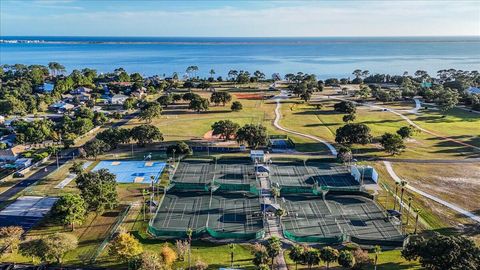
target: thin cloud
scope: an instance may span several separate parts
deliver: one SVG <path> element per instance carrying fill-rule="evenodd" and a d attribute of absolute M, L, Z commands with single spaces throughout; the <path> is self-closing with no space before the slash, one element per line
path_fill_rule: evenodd
<path fill-rule="evenodd" d="M 23 14 L 2 12 L 2 32 L 24 31 L 26 35 L 33 25 L 37 35 L 139 35 L 154 36 L 171 35 L 180 36 L 184 35 L 193 36 L 309 36 L 336 35 L 341 36 L 364 35 L 374 36 L 411 35 L 480 35 L 480 4 L 476 2 L 464 1 L 460 3 L 442 1 L 441 3 L 429 1 L 403 3 L 378 1 L 363 1 L 361 2 L 336 2 L 332 4 L 325 2 L 303 2 L 296 5 L 273 5 L 261 8 L 225 6 L 206 9 L 168 10 L 136 10 L 104 11 L 91 8 L 87 10 L 65 14 L 59 13 L 31 16 Z M 66 2 L 55 0 L 43 0 L 42 2 Z M 65 4 L 57 6 L 72 7 Z"/>

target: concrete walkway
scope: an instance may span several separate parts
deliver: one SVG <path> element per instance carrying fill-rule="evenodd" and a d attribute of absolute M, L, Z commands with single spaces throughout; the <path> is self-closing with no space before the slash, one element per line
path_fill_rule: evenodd
<path fill-rule="evenodd" d="M 392 109 L 376 105 L 368 103 L 362 103 L 359 105 L 361 105 L 377 109 L 384 111 L 387 111 L 399 116 L 400 117 L 405 120 L 405 121 L 419 130 L 442 139 L 454 142 L 458 144 L 472 148 L 476 150 L 480 151 L 480 147 L 475 146 L 464 142 L 441 135 L 423 128 L 415 123 L 410 119 L 408 117 L 397 111 Z M 339 100 L 342 101 L 350 101 L 356 104 L 359 104 L 358 102 L 342 98 L 333 97 L 329 96 L 329 97 L 322 96 L 322 98 Z"/>
<path fill-rule="evenodd" d="M 274 236 L 278 238 L 283 242 L 285 241 L 281 227 L 281 225 L 277 217 L 266 217 L 266 229 L 267 227 L 266 235 L 267 239 Z M 264 204 L 273 204 L 274 202 L 271 193 L 271 188 L 270 181 L 266 178 L 260 178 L 260 185 L 262 196 L 262 200 Z M 275 261 L 275 269 L 282 270 L 288 270 L 284 256 L 282 251 L 276 258 Z"/>
<path fill-rule="evenodd" d="M 315 136 L 310 135 L 303 133 L 291 130 L 283 127 L 279 124 L 279 120 L 281 119 L 281 114 L 280 110 L 281 106 L 280 98 L 277 97 L 276 99 L 275 117 L 273 125 L 278 129 L 286 132 L 289 133 L 303 137 L 322 143 L 327 146 L 332 155 L 336 157 L 337 156 L 337 152 L 335 148 L 331 144 L 324 140 Z"/>
<path fill-rule="evenodd" d="M 76 178 L 77 175 L 74 173 L 69 173 L 66 178 L 56 185 L 54 188 L 58 189 L 62 189 L 69 184 L 72 180 Z M 90 161 L 88 161 L 84 163 L 82 167 L 84 170 L 93 163 Z"/>
<path fill-rule="evenodd" d="M 408 184 L 407 184 L 406 188 L 425 197 L 430 199 L 447 207 L 456 212 L 466 216 L 467 217 L 476 222 L 480 223 L 480 216 L 478 216 L 458 206 L 443 200 L 437 197 L 420 190 Z M 387 171 L 390 175 L 396 182 L 400 182 L 402 180 L 401 179 L 395 172 L 389 161 L 383 161 L 387 170 Z"/>
<path fill-rule="evenodd" d="M 414 108 L 410 110 L 404 110 L 407 112 L 415 114 L 418 114 L 418 112 L 421 108 L 421 103 L 419 99 L 417 98 L 412 99 L 414 100 L 415 104 L 415 108 Z"/>

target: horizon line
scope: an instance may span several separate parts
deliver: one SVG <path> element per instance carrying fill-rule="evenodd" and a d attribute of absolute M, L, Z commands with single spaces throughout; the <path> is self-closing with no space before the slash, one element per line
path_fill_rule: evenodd
<path fill-rule="evenodd" d="M 396 35 L 380 36 L 370 35 L 372 36 L 364 35 L 347 35 L 325 36 L 192 36 L 188 35 L 182 36 L 147 36 L 149 35 L 142 36 L 124 35 L 126 36 L 116 35 L 54 35 L 0 35 L 0 37 L 110 37 L 115 38 L 119 37 L 144 38 L 349 38 L 353 37 L 357 38 L 361 37 L 370 38 L 377 38 L 400 37 L 458 37 L 479 37 L 480 39 L 480 34 L 476 35 Z"/>

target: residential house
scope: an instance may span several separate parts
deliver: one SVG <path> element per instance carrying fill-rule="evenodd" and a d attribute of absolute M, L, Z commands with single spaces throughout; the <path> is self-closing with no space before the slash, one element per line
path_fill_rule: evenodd
<path fill-rule="evenodd" d="M 6 149 L 0 150 L 0 160 L 3 161 L 14 161 L 18 158 L 21 153 L 25 152 L 26 148 L 24 145 L 16 145 L 16 146 Z"/>
<path fill-rule="evenodd" d="M 63 102 L 58 102 L 51 105 L 50 105 L 49 109 L 53 111 L 61 113 L 65 113 L 66 112 L 74 109 L 75 107 L 75 105 L 68 103 L 61 101 Z"/>
<path fill-rule="evenodd" d="M 140 87 L 142 88 L 138 89 L 131 93 L 131 95 L 137 98 L 138 99 L 142 99 L 147 96 L 146 89 L 145 87 Z"/>
<path fill-rule="evenodd" d="M 3 143 L 9 147 L 13 146 L 15 144 L 16 138 L 16 134 L 11 134 L 3 136 L 0 139 L 0 143 Z"/>
<path fill-rule="evenodd" d="M 122 105 L 128 97 L 128 96 L 121 94 L 116 94 L 109 98 L 109 103 L 111 104 L 118 105 Z"/>
<path fill-rule="evenodd" d="M 91 94 L 89 93 L 81 93 L 77 95 L 76 96 L 80 102 L 86 102 L 90 100 L 91 98 Z"/>
<path fill-rule="evenodd" d="M 79 95 L 83 93 L 88 93 L 92 92 L 92 89 L 85 87 L 81 86 L 83 87 L 78 87 L 70 92 L 73 95 Z"/>
<path fill-rule="evenodd" d="M 478 87 L 476 87 L 470 86 L 467 90 L 468 93 L 471 94 L 480 94 L 480 88 Z"/>

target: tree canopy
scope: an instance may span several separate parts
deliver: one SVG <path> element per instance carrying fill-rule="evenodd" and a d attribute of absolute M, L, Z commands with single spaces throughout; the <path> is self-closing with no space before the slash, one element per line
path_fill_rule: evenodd
<path fill-rule="evenodd" d="M 350 101 L 341 101 L 341 102 L 334 104 L 334 110 L 340 112 L 344 113 L 351 114 L 356 112 L 356 107 L 354 103 Z"/>
<path fill-rule="evenodd" d="M 240 127 L 240 125 L 231 121 L 232 120 L 221 120 L 216 122 L 211 126 L 212 128 L 212 135 L 220 135 L 221 139 L 222 137 L 226 140 L 230 139 L 238 130 Z"/>
<path fill-rule="evenodd" d="M 380 143 L 386 152 L 395 155 L 399 154 L 404 151 L 406 147 L 401 136 L 397 134 L 387 133 L 386 133 L 381 136 Z"/>
<path fill-rule="evenodd" d="M 255 149 L 259 146 L 264 145 L 267 143 L 267 138 L 268 136 L 266 127 L 262 126 L 263 125 L 246 124 L 246 125 L 242 127 L 237 131 L 236 136 L 237 141 L 241 143 L 243 142 L 247 143 L 249 147 Z"/>
<path fill-rule="evenodd" d="M 105 169 L 102 169 L 97 171 L 85 173 L 77 177 L 76 181 L 78 189 L 80 190 L 82 197 L 86 203 L 89 209 L 93 210 L 97 212 L 102 213 L 108 209 L 113 209 L 117 206 L 118 202 L 118 197 L 116 189 L 117 185 L 116 176 Z"/>
<path fill-rule="evenodd" d="M 411 240 L 402 251 L 402 256 L 408 260 L 419 260 L 422 266 L 428 269 L 437 270 L 451 270 L 458 269 L 473 270 L 477 269 L 480 264 L 480 248 L 476 246 L 472 240 L 462 236 L 449 236 L 436 233 L 433 237 L 428 238 L 420 237 Z"/>
<path fill-rule="evenodd" d="M 87 205 L 83 197 L 78 194 L 67 193 L 61 197 L 55 203 L 51 210 L 54 218 L 58 220 L 65 225 L 71 225 L 73 231 L 75 224 L 83 224 L 87 210 Z"/>
<path fill-rule="evenodd" d="M 132 139 L 136 140 L 138 144 L 139 145 L 143 147 L 148 143 L 152 143 L 156 141 L 163 141 L 163 135 L 160 130 L 156 126 L 145 124 L 146 125 L 142 125 L 134 127 L 131 131 L 131 135 Z"/>
<path fill-rule="evenodd" d="M 350 123 L 341 127 L 336 130 L 336 134 L 335 141 L 338 143 L 346 145 L 356 144 L 360 144 L 364 145 L 371 142 L 372 138 L 369 127 L 362 123 Z"/>

